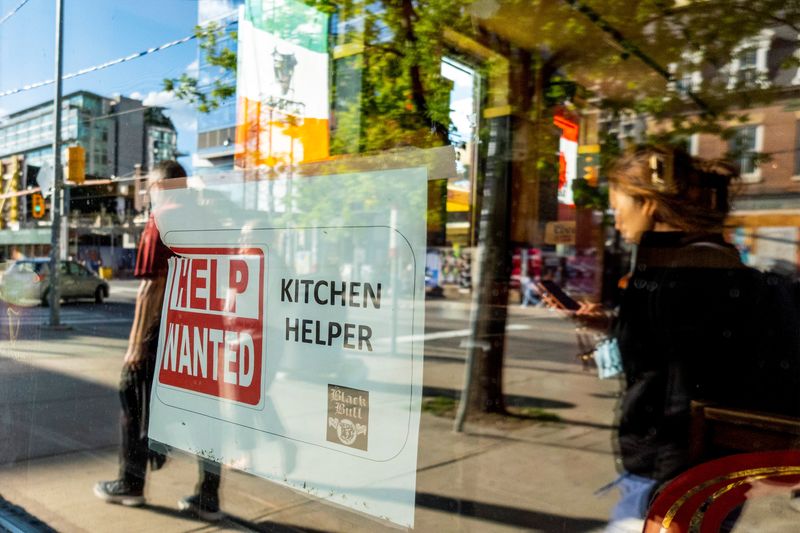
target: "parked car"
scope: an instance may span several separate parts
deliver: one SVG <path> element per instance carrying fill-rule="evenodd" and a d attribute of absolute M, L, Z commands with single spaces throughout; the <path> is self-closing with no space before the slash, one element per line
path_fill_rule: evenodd
<path fill-rule="evenodd" d="M 7 268 L 0 282 L 0 296 L 5 301 L 19 305 L 35 305 L 39 303 L 47 307 L 49 299 L 49 279 L 50 267 L 49 258 L 30 258 L 15 261 Z M 59 286 L 61 298 L 65 300 L 71 300 L 83 298 L 91 298 L 97 303 L 101 303 L 109 294 L 109 287 L 108 283 L 75 261 L 60 261 Z"/>

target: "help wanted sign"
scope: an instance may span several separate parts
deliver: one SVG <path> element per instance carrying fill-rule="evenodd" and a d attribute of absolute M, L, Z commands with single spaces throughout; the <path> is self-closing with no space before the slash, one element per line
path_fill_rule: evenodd
<path fill-rule="evenodd" d="M 162 385 L 253 406 L 259 405 L 262 400 L 264 317 L 263 293 L 265 270 L 264 253 L 258 248 L 174 248 L 174 252 L 181 256 L 171 259 L 169 282 L 165 295 L 166 306 L 165 331 L 159 349 L 161 364 L 158 369 L 159 381 Z"/>
<path fill-rule="evenodd" d="M 270 183 L 221 178 L 205 181 L 191 180 L 187 188 L 154 191 L 155 218 L 163 241 L 176 253 L 170 264 L 162 312 L 149 430 L 150 438 L 327 500 L 405 526 L 413 526 L 416 482 L 416 465 L 421 401 L 424 318 L 424 263 L 426 244 L 427 174 L 424 168 L 302 178 L 291 184 L 278 180 Z M 369 202 L 360 200 L 358 194 L 370 194 Z M 345 215 L 340 207 L 349 202 Z"/>

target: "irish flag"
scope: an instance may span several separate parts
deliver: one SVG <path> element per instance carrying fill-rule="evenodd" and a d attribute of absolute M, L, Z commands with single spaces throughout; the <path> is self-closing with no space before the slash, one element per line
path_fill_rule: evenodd
<path fill-rule="evenodd" d="M 239 15 L 237 83 L 238 115 L 236 138 L 236 166 L 248 170 L 271 168 L 281 172 L 299 163 L 325 159 L 329 154 L 329 138 L 328 119 L 329 113 L 328 62 L 328 16 L 297 0 L 247 0 Z"/>

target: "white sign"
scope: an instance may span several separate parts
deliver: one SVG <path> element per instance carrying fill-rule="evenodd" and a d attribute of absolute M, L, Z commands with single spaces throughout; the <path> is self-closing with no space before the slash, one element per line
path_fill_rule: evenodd
<path fill-rule="evenodd" d="M 150 438 L 407 527 L 413 527 L 417 452 L 422 385 L 427 184 L 427 170 L 420 168 L 296 179 L 292 182 L 238 181 L 229 177 L 213 182 L 193 181 L 190 188 L 154 191 L 155 217 L 164 242 L 179 256 L 171 260 L 163 310 L 149 429 Z"/>

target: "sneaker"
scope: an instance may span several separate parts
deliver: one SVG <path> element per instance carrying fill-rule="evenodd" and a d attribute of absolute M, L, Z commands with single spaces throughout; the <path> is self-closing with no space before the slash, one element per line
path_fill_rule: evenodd
<path fill-rule="evenodd" d="M 99 498 L 109 503 L 115 503 L 127 506 L 139 506 L 143 505 L 145 501 L 142 489 L 135 490 L 122 480 L 114 480 L 112 481 L 102 481 L 97 483 L 94 487 L 94 494 Z"/>
<path fill-rule="evenodd" d="M 203 498 L 199 495 L 192 495 L 183 498 L 178 501 L 178 506 L 179 510 L 193 514 L 206 521 L 218 521 L 224 517 L 224 513 L 220 510 L 217 498 Z"/>

